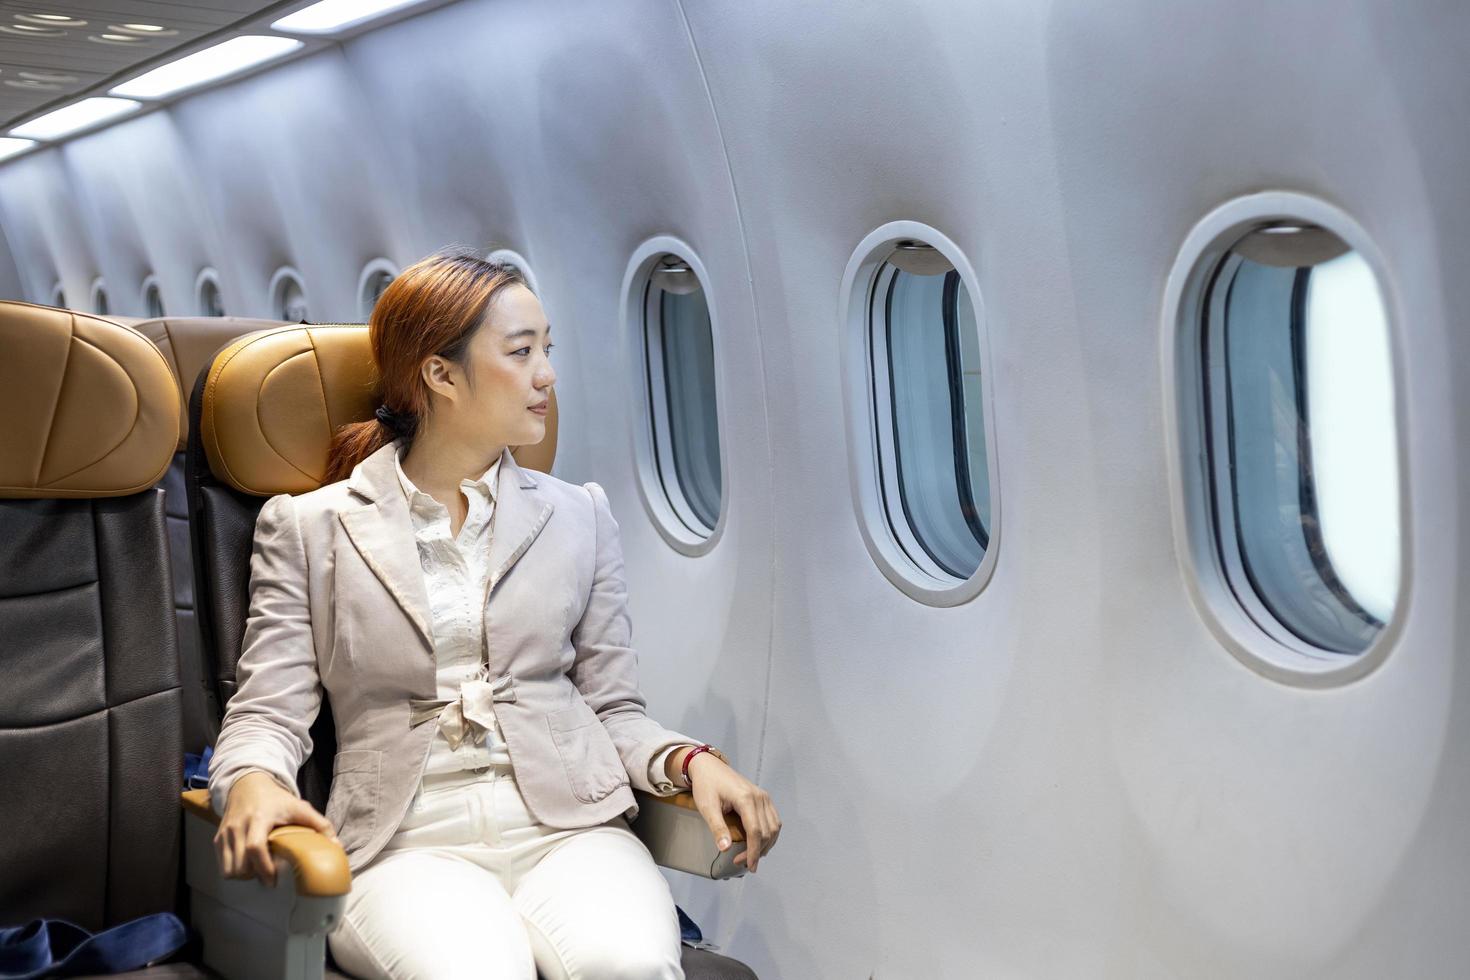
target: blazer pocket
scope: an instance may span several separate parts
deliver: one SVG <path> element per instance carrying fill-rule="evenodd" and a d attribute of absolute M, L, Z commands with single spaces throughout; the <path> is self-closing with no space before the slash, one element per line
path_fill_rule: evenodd
<path fill-rule="evenodd" d="M 333 775 L 325 816 L 332 826 L 347 851 L 369 840 L 376 829 L 381 761 L 382 752 L 370 750 L 352 750 L 338 753 L 334 758 Z"/>
<path fill-rule="evenodd" d="M 579 695 L 572 706 L 549 714 L 547 718 L 552 739 L 560 756 L 574 798 L 585 803 L 598 802 L 629 782 L 628 774 L 610 736 L 595 714 Z"/>

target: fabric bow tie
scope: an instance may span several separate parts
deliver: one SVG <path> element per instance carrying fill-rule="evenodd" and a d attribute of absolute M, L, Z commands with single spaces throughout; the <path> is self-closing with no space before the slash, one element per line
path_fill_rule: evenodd
<path fill-rule="evenodd" d="M 466 741 L 474 745 L 484 745 L 488 730 L 496 723 L 493 704 L 497 702 L 516 702 L 516 696 L 511 676 L 505 675 L 490 680 L 486 678 L 486 672 L 483 667 L 476 678 L 460 683 L 460 697 L 450 700 L 411 699 L 410 704 L 411 715 L 410 722 L 411 728 L 433 719 L 438 718 L 438 727 L 454 752 Z"/>

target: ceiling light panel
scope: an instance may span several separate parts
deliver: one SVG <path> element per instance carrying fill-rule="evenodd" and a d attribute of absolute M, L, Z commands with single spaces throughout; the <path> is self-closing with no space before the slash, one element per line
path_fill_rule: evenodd
<path fill-rule="evenodd" d="M 35 140 L 7 137 L 0 137 L 0 161 L 23 152 L 36 145 Z"/>
<path fill-rule="evenodd" d="M 39 38 L 50 38 L 66 36 L 67 31 L 63 29 L 16 23 L 17 24 L 0 24 L 0 32 L 22 37 Z"/>
<path fill-rule="evenodd" d="M 22 23 L 52 27 L 85 27 L 89 23 L 85 20 L 73 18 L 67 15 L 53 14 L 33 14 L 19 13 L 14 15 L 15 20 Z"/>
<path fill-rule="evenodd" d="M 157 38 L 175 36 L 179 34 L 179 30 L 166 28 L 156 25 L 128 23 L 129 24 L 108 24 L 108 32 L 117 33 L 145 38 Z"/>
<path fill-rule="evenodd" d="M 271 29 L 288 33 L 313 34 L 327 34 L 353 27 L 389 13 L 420 3 L 423 0 L 321 0 L 316 3 L 276 21 L 271 24 Z"/>
<path fill-rule="evenodd" d="M 233 38 L 152 70 L 112 89 L 110 94 L 132 98 L 164 98 L 195 87 L 222 79 L 289 54 L 303 47 L 302 42 L 294 39 L 256 35 L 248 35 Z"/>
<path fill-rule="evenodd" d="M 41 140 L 58 139 L 89 127 L 129 114 L 140 107 L 140 103 L 126 99 L 95 97 L 81 100 L 46 114 L 12 129 L 10 136 Z"/>

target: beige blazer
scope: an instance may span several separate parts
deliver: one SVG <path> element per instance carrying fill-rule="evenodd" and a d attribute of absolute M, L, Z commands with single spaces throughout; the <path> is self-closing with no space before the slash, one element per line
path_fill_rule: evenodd
<path fill-rule="evenodd" d="M 372 859 L 397 829 L 417 789 L 437 725 L 410 725 L 410 700 L 436 698 L 436 670 L 429 603 L 407 506 L 389 444 L 359 464 L 348 479 L 305 494 L 273 496 L 259 512 L 251 562 L 250 607 L 238 669 L 238 691 L 230 701 L 211 763 L 210 792 L 219 813 L 235 780 L 248 769 L 263 769 L 294 792 L 296 771 L 312 749 L 309 733 L 324 692 L 330 697 L 338 739 L 327 812 L 355 872 Z M 588 827 L 638 812 L 629 784 L 650 793 L 649 761 L 668 746 L 697 741 L 649 720 L 638 684 L 617 522 L 598 483 L 576 485 L 519 468 L 507 449 L 502 456 L 484 617 L 491 676 L 499 693 L 494 706 L 526 803 L 539 822 L 557 828 Z"/>

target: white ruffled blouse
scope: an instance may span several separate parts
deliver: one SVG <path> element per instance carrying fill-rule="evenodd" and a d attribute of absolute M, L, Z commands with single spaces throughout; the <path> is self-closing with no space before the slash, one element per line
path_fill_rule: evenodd
<path fill-rule="evenodd" d="M 438 711 L 438 731 L 431 746 L 425 776 L 480 769 L 496 764 L 510 764 L 510 757 L 493 711 L 494 685 L 482 675 L 484 628 L 482 613 L 490 577 L 489 555 L 500 462 L 499 457 L 480 478 L 459 483 L 468 504 L 467 516 L 456 536 L 451 536 L 448 509 L 415 486 L 401 468 L 402 447 L 395 454 L 395 469 L 407 501 L 430 606 L 437 667 L 437 697 L 450 703 Z M 666 757 L 681 746 L 673 746 L 657 754 L 650 762 L 649 780 L 663 796 L 678 791 L 665 773 Z"/>

